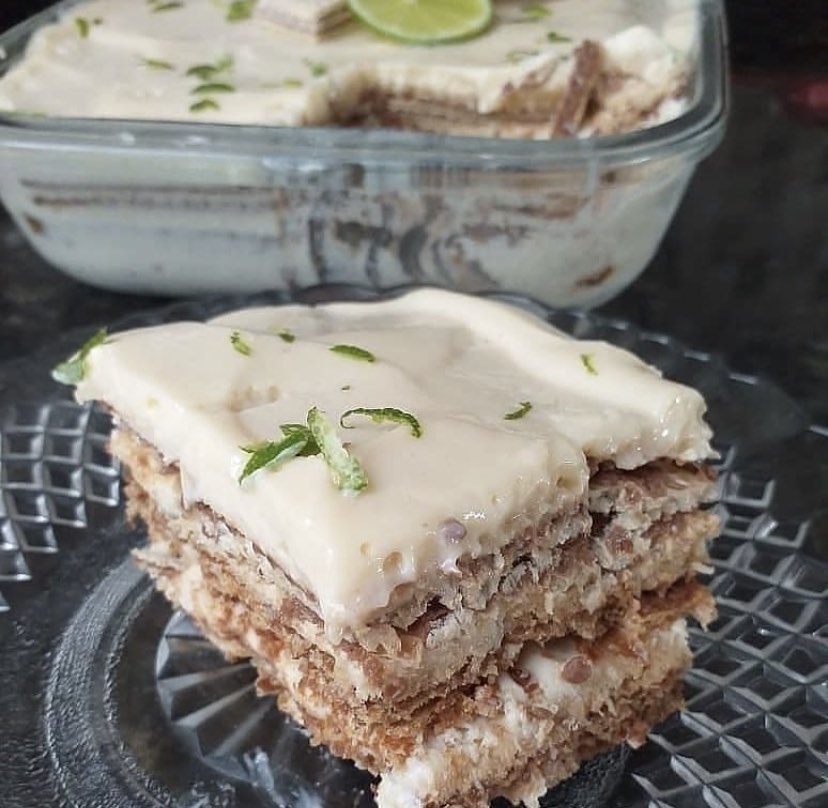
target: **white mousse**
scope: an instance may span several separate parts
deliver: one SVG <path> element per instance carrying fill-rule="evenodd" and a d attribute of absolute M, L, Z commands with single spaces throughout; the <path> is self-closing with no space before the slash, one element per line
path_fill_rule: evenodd
<path fill-rule="evenodd" d="M 489 32 L 472 40 L 436 47 L 410 46 L 382 38 L 356 22 L 346 23 L 321 40 L 273 23 L 263 11 L 244 19 L 229 20 L 230 2 L 219 0 L 184 0 L 174 3 L 139 0 L 90 0 L 67 7 L 58 22 L 43 27 L 33 36 L 24 58 L 0 82 L 0 109 L 25 113 L 75 117 L 209 121 L 244 124 L 321 125 L 336 119 L 336 110 L 351 109 L 365 90 L 438 99 L 487 115 L 504 108 L 518 91 L 561 93 L 569 80 L 573 50 L 586 39 L 601 43 L 612 72 L 657 88 L 671 85 L 692 58 L 697 36 L 696 0 L 548 0 L 538 3 L 504 0 L 495 4 L 495 20 Z M 661 116 L 681 113 L 682 106 L 668 100 Z"/>

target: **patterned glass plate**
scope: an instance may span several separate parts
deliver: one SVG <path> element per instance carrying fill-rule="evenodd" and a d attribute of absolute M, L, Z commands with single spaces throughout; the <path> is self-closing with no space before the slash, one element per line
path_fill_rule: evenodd
<path fill-rule="evenodd" d="M 371 778 L 308 743 L 304 733 L 254 692 L 252 669 L 245 663 L 228 664 L 181 614 L 174 614 L 129 560 L 129 550 L 142 542 L 142 534 L 124 523 L 118 469 L 105 450 L 110 422 L 100 410 L 76 405 L 49 380 L 48 369 L 87 335 L 75 334 L 30 359 L 0 366 L 0 513 L 0 804 L 8 808 L 56 805 L 78 808 L 323 808 L 371 808 Z M 712 546 L 720 617 L 707 632 L 692 631 L 696 663 L 686 682 L 687 710 L 664 723 L 637 753 L 618 748 L 545 797 L 542 805 L 593 808 L 754 808 L 758 806 L 825 808 L 828 798 L 828 430 L 810 425 L 800 407 L 769 383 L 731 372 L 717 357 L 688 350 L 670 338 L 592 314 L 552 313 L 522 299 L 497 295 L 534 310 L 578 337 L 611 340 L 705 393 L 720 452 L 719 505 L 724 533 Z M 287 302 L 286 295 L 182 304 L 124 321 L 118 329 L 184 318 L 200 319 L 246 303 Z M 321 287 L 295 296 L 302 301 L 375 298 L 378 293 L 355 287 Z"/>

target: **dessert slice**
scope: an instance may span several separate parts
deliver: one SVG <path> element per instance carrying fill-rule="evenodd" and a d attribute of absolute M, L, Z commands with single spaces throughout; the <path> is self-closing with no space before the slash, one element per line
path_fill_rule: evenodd
<path fill-rule="evenodd" d="M 711 454 L 702 398 L 695 391 L 670 382 L 629 354 L 606 344 L 577 342 L 515 307 L 447 292 L 424 289 L 387 302 L 273 307 L 231 313 L 208 323 L 181 323 L 116 335 L 79 356 L 78 398 L 101 400 L 116 416 L 111 450 L 125 463 L 129 514 L 147 523 L 151 545 L 136 556 L 172 602 L 186 610 L 227 656 L 251 658 L 259 673 L 259 687 L 310 730 L 312 738 L 396 784 L 379 788 L 380 803 L 391 806 L 407 790 L 406 805 L 476 804 L 501 794 L 531 801 L 593 750 L 641 733 L 677 703 L 676 691 L 657 688 L 679 679 L 688 657 L 680 629 L 669 630 L 672 652 L 654 669 L 645 651 L 623 665 L 615 651 L 623 634 L 634 649 L 662 643 L 663 627 L 690 613 L 705 621 L 713 614 L 709 595 L 693 582 L 717 523 L 702 505 L 711 493 L 712 475 L 702 462 Z M 485 732 L 509 732 L 510 681 L 537 650 L 573 646 L 594 658 L 601 671 L 618 664 L 628 671 L 586 705 L 585 732 L 557 764 L 545 762 L 558 746 L 561 722 L 539 724 L 533 756 L 482 765 L 474 782 L 439 773 L 430 762 L 450 738 L 467 737 L 485 718 Z M 589 717 L 625 699 L 631 716 L 591 734 Z M 424 767 L 461 790 L 422 786 L 411 773 Z M 570 710 L 549 687 L 544 709 L 564 717 Z"/>

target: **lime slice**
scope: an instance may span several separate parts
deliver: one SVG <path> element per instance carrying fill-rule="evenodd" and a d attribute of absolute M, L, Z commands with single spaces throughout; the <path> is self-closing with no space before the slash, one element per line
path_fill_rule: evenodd
<path fill-rule="evenodd" d="M 347 0 L 353 14 L 364 23 L 381 34 L 409 43 L 431 45 L 469 38 L 483 32 L 491 22 L 493 13 L 491 0 Z"/>

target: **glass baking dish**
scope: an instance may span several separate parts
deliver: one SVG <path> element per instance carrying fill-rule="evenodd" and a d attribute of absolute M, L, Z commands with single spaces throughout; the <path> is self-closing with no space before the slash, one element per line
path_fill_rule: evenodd
<path fill-rule="evenodd" d="M 610 299 L 639 275 L 655 252 L 698 162 L 716 146 L 723 133 L 727 104 L 724 14 L 720 0 L 699 0 L 698 50 L 688 110 L 669 122 L 622 135 L 537 141 L 485 139 L 377 129 L 305 128 L 53 118 L 0 114 L 0 198 L 33 247 L 50 263 L 85 283 L 114 290 L 175 295 L 305 288 L 321 282 L 357 282 L 383 288 L 410 282 L 441 285 L 465 291 L 504 289 L 525 293 L 556 306 L 593 306 Z M 71 0 L 52 7 L 0 36 L 0 73 L 21 56 L 31 33 L 75 3 Z"/>

